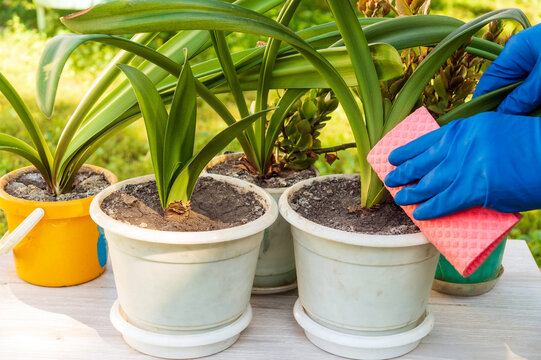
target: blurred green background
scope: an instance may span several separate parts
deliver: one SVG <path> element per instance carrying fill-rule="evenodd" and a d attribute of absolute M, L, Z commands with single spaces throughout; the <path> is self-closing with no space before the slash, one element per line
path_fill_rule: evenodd
<path fill-rule="evenodd" d="M 47 27 L 45 33 L 37 32 L 36 7 L 31 0 L 0 0 L 0 70 L 17 89 L 39 122 L 49 144 L 53 149 L 65 123 L 95 78 L 115 54 L 114 49 L 94 43 L 87 43 L 74 53 L 69 61 L 61 79 L 55 111 L 51 119 L 44 118 L 38 110 L 35 100 L 35 71 L 41 51 L 50 37 L 66 31 L 57 19 L 67 11 L 46 10 Z M 153 172 L 142 121 L 137 121 L 108 142 L 91 157 L 89 163 L 105 167 L 117 174 L 120 180 Z M 541 0 L 432 0 L 431 13 L 449 15 L 466 21 L 492 10 L 513 7 L 521 8 L 528 16 L 533 25 L 541 21 Z M 541 266 L 541 211 L 524 212 L 524 217 L 511 233 L 510 237 L 526 240 L 539 266 Z M 308 27 L 312 24 L 332 21 L 324 0 L 303 1 L 292 23 L 292 28 L 299 29 Z M 333 114 L 333 119 L 323 131 L 322 140 L 323 146 L 331 146 L 353 141 L 345 116 L 340 109 Z M 201 146 L 209 136 L 224 128 L 223 122 L 207 106 L 199 105 L 199 112 L 197 145 Z M 29 140 L 15 113 L 4 98 L 0 96 L 0 131 L 10 134 L 25 140 Z M 332 167 L 320 160 L 317 165 L 322 174 L 345 172 L 356 172 L 357 164 L 354 150 L 339 152 L 340 160 L 335 162 Z M 22 159 L 7 153 L 0 153 L 0 175 L 28 164 Z M 239 49 L 255 45 L 256 41 L 265 39 L 252 36 L 234 35 L 229 38 L 231 47 Z M 7 230 L 4 216 L 0 212 L 0 234 Z M 151 45 L 157 48 L 166 38 L 165 34 Z M 241 150 L 237 143 L 233 143 L 229 148 L 233 150 Z M 226 97 L 231 109 L 235 109 L 232 100 Z"/>

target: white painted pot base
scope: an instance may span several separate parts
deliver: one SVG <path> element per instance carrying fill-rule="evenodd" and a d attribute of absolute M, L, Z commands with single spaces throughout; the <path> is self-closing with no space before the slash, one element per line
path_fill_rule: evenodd
<path fill-rule="evenodd" d="M 261 287 L 253 287 L 251 293 L 254 295 L 261 295 L 274 294 L 281 293 L 296 289 L 297 287 L 297 281 L 296 281 L 291 284 L 289 284 L 281 286 L 265 288 Z"/>
<path fill-rule="evenodd" d="M 315 345 L 323 350 L 338 356 L 354 359 L 370 360 L 375 359 L 388 359 L 404 355 L 416 348 L 421 341 L 432 329 L 434 325 L 434 317 L 432 313 L 428 308 L 424 319 L 413 329 L 397 334 L 377 336 L 356 335 L 344 333 L 330 329 L 314 321 L 307 315 L 302 306 L 298 298 L 293 309 L 294 316 L 298 324 L 303 328 L 308 339 Z"/>
<path fill-rule="evenodd" d="M 224 327 L 204 333 L 175 335 L 157 333 L 141 329 L 131 324 L 120 314 L 120 303 L 116 300 L 111 309 L 110 314 L 110 319 L 113 325 L 122 335 L 125 341 L 133 348 L 143 353 L 157 357 L 171 359 L 187 359 L 208 356 L 224 350 L 233 345 L 239 337 L 240 333 L 248 326 L 252 318 L 252 309 L 249 304 L 242 315 L 234 322 Z"/>

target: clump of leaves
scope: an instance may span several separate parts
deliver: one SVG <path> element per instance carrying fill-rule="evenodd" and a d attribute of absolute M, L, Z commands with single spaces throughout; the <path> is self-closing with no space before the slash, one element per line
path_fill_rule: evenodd
<path fill-rule="evenodd" d="M 419 105 L 424 105 L 436 119 L 464 103 L 473 92 L 484 70 L 488 66 L 488 62 L 482 58 L 466 52 L 466 48 L 471 44 L 467 43 L 450 56 L 440 70 L 425 88 L 419 100 Z M 363 13 L 365 17 L 386 17 L 391 11 L 397 16 L 405 16 L 429 13 L 431 0 L 358 0 L 359 11 Z M 400 53 L 405 67 L 404 75 L 397 79 L 381 83 L 381 92 L 387 103 L 392 103 L 412 73 L 431 51 L 431 47 L 407 48 Z M 509 37 L 499 38 L 503 30 L 502 21 L 494 21 L 489 24 L 487 30 L 481 38 L 504 46 Z"/>
<path fill-rule="evenodd" d="M 197 4 L 188 0 L 133 0 L 129 2 L 112 2 L 96 6 L 86 11 L 62 19 L 71 30 L 86 33 L 126 34 L 132 32 L 150 32 L 197 29 L 219 32 L 237 31 L 271 37 L 285 44 L 309 62 L 328 87 L 332 89 L 344 109 L 357 145 L 361 186 L 361 206 L 368 208 L 380 202 L 386 195 L 384 186 L 366 160 L 368 153 L 381 138 L 403 120 L 411 111 L 426 85 L 444 64 L 448 57 L 491 21 L 502 19 L 515 20 L 525 28 L 531 26 L 525 15 L 520 10 L 508 9 L 491 12 L 465 24 L 458 20 L 442 16 L 400 17 L 383 21 L 358 19 L 349 1 L 329 0 L 328 4 L 335 20 L 336 27 L 329 33 L 327 25 L 318 27 L 316 33 L 308 36 L 317 39 L 310 43 L 284 26 L 284 22 L 275 22 L 257 13 L 232 4 L 214 0 L 198 0 Z M 412 74 L 392 104 L 388 104 L 379 94 L 381 77 L 370 49 L 375 46 L 386 53 L 386 68 L 394 71 L 396 62 L 402 74 L 402 63 L 397 50 L 437 44 Z M 443 116 L 447 120 L 467 116 L 496 107 L 509 88 L 518 85 L 512 84 L 502 90 L 491 92 L 465 104 Z M 328 46 L 344 44 L 347 56 L 347 63 L 352 69 L 348 76 L 343 75 L 327 59 L 337 50 L 342 52 L 343 48 L 323 49 L 319 51 L 313 47 L 321 40 L 321 36 L 333 40 Z M 253 130 L 258 152 L 262 155 L 274 147 L 274 142 L 262 141 L 269 129 L 275 130 L 272 117 L 266 130 L 264 120 Z M 471 46 L 471 51 L 491 59 L 495 58 L 501 49 L 499 45 L 489 46 L 490 42 L 476 37 Z M 288 111 L 282 104 L 288 92 L 291 105 L 298 100 L 299 92 L 290 87 L 300 82 L 313 80 L 318 77 L 297 76 L 294 82 L 288 74 L 289 84 L 277 88 L 288 89 L 281 101 L 280 107 L 274 114 Z M 260 69 L 272 83 L 274 77 L 264 69 L 272 68 L 270 60 L 277 57 L 263 56 Z M 287 0 L 285 13 L 289 17 L 299 0 Z M 265 108 L 266 100 L 259 96 L 256 102 L 256 110 Z M 302 84 L 303 89 L 322 88 L 326 85 Z M 281 50 L 270 44 L 264 50 L 268 54 Z M 231 69 L 231 61 L 222 55 L 223 65 Z M 370 24 L 371 30 L 364 33 L 363 27 Z M 359 86 L 356 94 L 351 91 L 351 86 Z M 258 84 L 257 88 L 267 89 L 271 87 Z M 233 92 L 239 87 L 231 86 L 229 91 Z M 362 107 L 358 102 L 354 95 L 359 95 Z M 336 29 L 342 36 L 336 39 Z M 217 46 L 222 41 L 216 37 Z M 228 53 L 225 48 L 220 54 Z M 258 80 L 267 78 L 259 75 Z M 260 159 L 268 160 L 264 155 Z"/>
<path fill-rule="evenodd" d="M 330 114 L 338 107 L 338 101 L 330 89 L 312 89 L 307 95 L 297 101 L 286 116 L 286 121 L 282 124 L 281 133 L 276 145 L 278 151 L 283 154 L 282 161 L 285 166 L 298 170 L 306 168 L 314 164 L 317 159 L 321 149 L 321 142 L 319 138 L 322 129 L 331 118 Z"/>
<path fill-rule="evenodd" d="M 234 123 L 216 135 L 198 152 L 194 154 L 197 103 L 196 88 L 196 81 L 186 59 L 180 73 L 171 104 L 171 110 L 168 114 L 164 103 L 157 89 L 150 79 L 142 71 L 127 65 L 119 64 L 118 66 L 128 78 L 136 95 L 145 123 L 151 156 L 159 195 L 166 217 L 179 220 L 190 211 L 190 199 L 199 176 L 208 162 L 260 116 L 262 112 L 248 116 Z M 185 59 L 189 58 L 185 52 Z"/>

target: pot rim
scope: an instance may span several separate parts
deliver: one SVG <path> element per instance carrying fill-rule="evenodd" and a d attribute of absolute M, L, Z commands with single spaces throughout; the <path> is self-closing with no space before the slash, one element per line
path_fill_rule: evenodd
<path fill-rule="evenodd" d="M 5 191 L 5 185 L 18 173 L 30 170 L 36 170 L 35 166 L 27 166 L 12 171 L 4 175 L 0 179 L 0 208 L 17 216 L 28 216 L 31 212 L 37 208 L 43 208 L 45 212 L 44 218 L 57 219 L 68 218 L 82 216 L 88 216 L 88 209 L 92 200 L 96 195 L 91 196 L 79 199 L 60 201 L 38 201 L 22 199 L 11 195 Z M 110 171 L 104 168 L 98 166 L 87 164 L 82 166 L 90 168 L 98 173 L 102 173 L 112 186 L 118 182 L 118 178 Z"/>
<path fill-rule="evenodd" d="M 214 166 L 222 162 L 224 162 L 230 159 L 234 159 L 237 157 L 241 157 L 245 155 L 243 152 L 232 152 L 224 154 L 220 154 L 214 157 L 205 168 L 205 174 L 208 168 Z M 261 187 L 266 191 L 267 191 L 272 195 L 280 195 L 290 187 L 268 188 Z M 313 170 L 315 174 L 315 177 L 319 177 L 320 175 L 318 168 L 313 165 L 310 165 L 309 169 Z"/>
<path fill-rule="evenodd" d="M 309 220 L 298 213 L 290 206 L 289 199 L 295 192 L 305 186 L 317 181 L 319 182 L 334 178 L 358 178 L 360 174 L 337 174 L 333 175 L 327 175 L 304 180 L 288 188 L 279 199 L 279 210 L 281 215 L 293 226 L 305 232 L 317 237 L 348 244 L 360 246 L 375 247 L 405 247 L 423 245 L 429 243 L 428 239 L 420 232 L 411 234 L 393 235 L 382 235 L 366 234 L 355 232 L 349 232 L 332 228 Z"/>
<path fill-rule="evenodd" d="M 137 226 L 125 223 L 114 219 L 103 212 L 100 205 L 106 197 L 123 186 L 129 184 L 140 183 L 155 179 L 154 174 L 129 179 L 110 186 L 95 196 L 90 206 L 90 216 L 97 224 L 106 230 L 131 239 L 153 243 L 176 244 L 182 245 L 216 243 L 240 239 L 251 236 L 268 228 L 276 219 L 278 215 L 278 208 L 276 203 L 269 194 L 255 185 L 245 181 L 220 175 L 212 174 L 201 174 L 202 177 L 210 177 L 230 184 L 240 188 L 246 192 L 254 192 L 262 199 L 266 210 L 264 214 L 258 218 L 245 224 L 219 230 L 182 232 L 157 230 L 141 228 Z"/>

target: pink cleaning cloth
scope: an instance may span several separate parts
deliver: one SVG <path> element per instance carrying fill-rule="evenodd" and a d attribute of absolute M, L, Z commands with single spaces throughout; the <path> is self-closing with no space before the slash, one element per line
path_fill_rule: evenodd
<path fill-rule="evenodd" d="M 518 214 L 506 214 L 479 207 L 467 210 L 437 219 L 422 221 L 415 220 L 412 215 L 414 210 L 418 205 L 401 206 L 402 208 L 428 239 L 446 258 L 462 276 L 469 276 L 478 268 L 512 228 L 522 217 Z M 388 162 L 388 157 L 391 151 L 439 127 L 426 108 L 420 107 L 381 139 L 370 152 L 367 160 L 383 182 L 388 173 L 392 171 L 395 167 Z M 387 187 L 393 198 L 401 188 L 393 188 Z"/>

